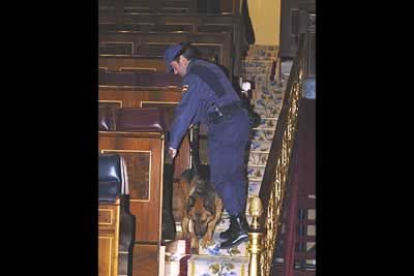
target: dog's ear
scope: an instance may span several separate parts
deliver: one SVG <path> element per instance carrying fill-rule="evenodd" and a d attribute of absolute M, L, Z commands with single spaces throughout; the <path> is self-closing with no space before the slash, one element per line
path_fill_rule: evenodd
<path fill-rule="evenodd" d="M 215 201 L 215 192 L 211 190 L 208 190 L 206 200 L 204 202 L 204 207 L 208 210 L 213 214 L 215 214 L 216 210 Z"/>
<path fill-rule="evenodd" d="M 181 179 L 186 182 L 190 184 L 194 177 L 194 171 L 191 169 L 187 169 L 183 171 L 181 175 Z"/>
<path fill-rule="evenodd" d="M 194 181 L 196 185 L 196 192 L 203 196 L 203 197 L 205 196 L 209 189 L 208 184 L 206 180 L 201 178 L 198 176 L 197 175 L 194 179 Z"/>

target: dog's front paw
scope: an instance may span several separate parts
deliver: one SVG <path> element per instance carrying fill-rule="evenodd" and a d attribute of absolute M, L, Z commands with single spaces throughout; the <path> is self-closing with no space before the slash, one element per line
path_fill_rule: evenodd
<path fill-rule="evenodd" d="M 191 238 L 190 234 L 187 232 L 183 232 L 182 235 L 182 239 L 186 240 Z"/>
<path fill-rule="evenodd" d="M 199 247 L 199 243 L 202 241 L 200 241 L 196 238 L 192 237 L 191 242 L 191 246 L 190 244 L 192 254 L 197 254 Z M 197 252 L 194 252 L 195 251 Z"/>
<path fill-rule="evenodd" d="M 204 248 L 204 249 L 213 244 L 212 239 L 211 241 L 211 236 L 210 238 L 206 236 L 206 237 L 203 238 L 200 242 L 201 247 Z"/>

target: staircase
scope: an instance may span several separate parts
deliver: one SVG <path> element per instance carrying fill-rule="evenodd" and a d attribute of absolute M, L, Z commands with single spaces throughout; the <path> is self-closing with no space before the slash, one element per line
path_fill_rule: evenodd
<path fill-rule="evenodd" d="M 277 122 L 283 103 L 284 87 L 288 77 L 292 63 L 284 63 L 279 66 L 278 53 L 278 46 L 251 45 L 246 59 L 242 61 L 242 80 L 251 82 L 253 87 L 251 103 L 255 112 L 261 116 L 261 122 L 258 127 L 253 129 L 247 172 L 248 172 L 249 185 L 248 192 L 249 197 L 259 194 L 261 184 L 272 140 L 274 135 Z M 282 69 L 281 79 L 277 78 L 278 72 L 278 67 Z"/>
<path fill-rule="evenodd" d="M 283 89 L 288 77 L 292 63 L 281 63 L 281 78 L 277 79 L 277 65 L 278 46 L 271 46 L 251 45 L 247 56 L 242 62 L 242 71 L 241 76 L 243 81 L 250 81 L 253 85 L 251 103 L 256 113 L 260 115 L 261 119 L 260 125 L 253 129 L 250 149 L 248 153 L 248 163 L 247 174 L 249 183 L 248 188 L 248 196 L 258 195 L 272 140 L 283 101 Z M 205 249 L 200 247 L 198 254 L 190 254 L 189 243 L 179 239 L 166 246 L 165 276 L 247 276 L 249 261 L 247 249 L 247 242 L 228 250 L 220 249 L 218 245 L 222 242 L 219 238 L 219 233 L 226 230 L 230 224 L 228 216 L 225 211 L 220 222 L 216 227 L 214 238 L 214 244 Z M 252 219 L 247 216 L 249 223 Z"/>

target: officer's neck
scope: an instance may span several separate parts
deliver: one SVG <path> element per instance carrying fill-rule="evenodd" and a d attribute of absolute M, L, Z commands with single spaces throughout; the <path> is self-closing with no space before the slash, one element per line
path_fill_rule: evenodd
<path fill-rule="evenodd" d="M 188 61 L 185 74 L 184 76 L 188 74 L 187 73 L 191 70 L 190 69 L 193 63 L 194 58 L 193 58 L 189 60 Z"/>

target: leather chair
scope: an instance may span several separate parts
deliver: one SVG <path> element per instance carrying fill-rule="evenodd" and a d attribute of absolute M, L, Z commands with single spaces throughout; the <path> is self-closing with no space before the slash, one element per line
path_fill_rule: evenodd
<path fill-rule="evenodd" d="M 132 275 L 132 257 L 135 233 L 135 217 L 129 213 L 129 201 L 126 172 L 126 167 L 123 158 L 117 154 L 99 154 L 99 202 L 104 203 L 111 203 L 115 202 L 117 198 L 120 198 L 120 222 L 118 269 L 118 275 Z"/>

